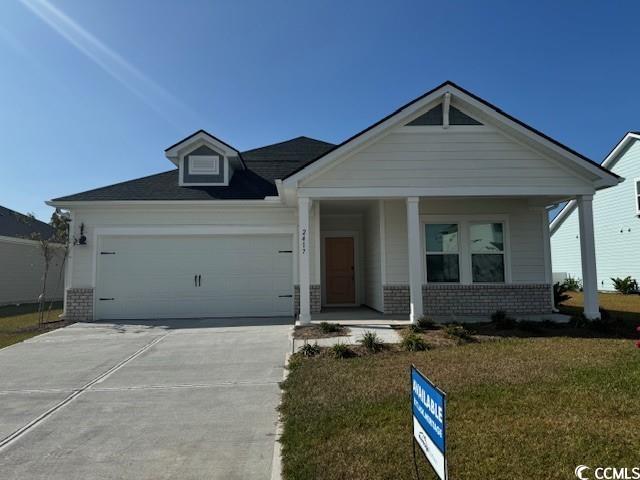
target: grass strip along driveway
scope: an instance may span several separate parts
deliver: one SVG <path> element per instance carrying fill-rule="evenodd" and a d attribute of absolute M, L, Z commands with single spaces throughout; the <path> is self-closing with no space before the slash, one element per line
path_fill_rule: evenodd
<path fill-rule="evenodd" d="M 289 378 L 283 383 L 284 395 L 281 409 L 284 425 L 282 445 L 284 479 L 415 479 L 411 450 L 411 432 L 409 366 L 413 363 L 448 393 L 448 451 L 450 479 L 458 479 L 573 478 L 576 465 L 638 467 L 640 442 L 640 351 L 630 339 L 554 338 L 516 338 L 439 348 L 424 352 L 388 352 L 348 359 L 336 359 L 324 356 L 314 358 L 292 357 Z M 435 478 L 428 465 L 420 458 L 421 479 Z"/>
<path fill-rule="evenodd" d="M 48 311 L 48 323 L 41 327 L 38 324 L 38 304 L 31 304 L 15 306 L 6 306 L 0 307 L 0 349 L 22 341 L 45 332 L 65 325 L 64 322 L 57 321 L 58 317 L 62 312 L 62 303 L 58 302 L 51 304 L 47 303 L 46 307 Z"/>

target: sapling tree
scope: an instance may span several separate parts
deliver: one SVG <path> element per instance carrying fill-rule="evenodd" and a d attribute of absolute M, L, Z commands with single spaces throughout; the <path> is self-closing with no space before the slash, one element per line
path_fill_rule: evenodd
<path fill-rule="evenodd" d="M 56 254 L 62 247 L 63 251 L 62 263 L 58 280 L 58 287 L 63 278 L 64 266 L 68 253 L 69 223 L 69 219 L 57 208 L 51 218 L 50 224 L 53 228 L 53 234 L 47 237 L 38 232 L 32 232 L 30 238 L 38 242 L 43 261 L 43 271 L 41 288 L 41 292 L 38 298 L 38 325 L 40 329 L 47 322 L 52 305 L 51 303 L 46 309 L 47 291 L 47 285 L 51 264 Z M 33 214 L 28 214 L 28 221 L 35 221 Z"/>

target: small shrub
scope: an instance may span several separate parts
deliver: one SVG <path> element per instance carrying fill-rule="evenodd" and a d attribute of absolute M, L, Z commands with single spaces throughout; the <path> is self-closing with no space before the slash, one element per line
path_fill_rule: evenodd
<path fill-rule="evenodd" d="M 581 279 L 574 278 L 570 277 L 567 277 L 562 283 L 562 285 L 565 289 L 565 291 L 576 292 L 581 291 L 582 289 L 582 283 Z"/>
<path fill-rule="evenodd" d="M 584 328 L 588 326 L 590 322 L 584 315 L 585 314 L 581 313 L 572 316 L 569 321 L 569 325 L 575 328 Z"/>
<path fill-rule="evenodd" d="M 450 324 L 445 327 L 445 333 L 451 337 L 456 338 L 462 341 L 473 341 L 474 337 L 471 334 L 466 328 L 461 325 L 454 324 Z"/>
<path fill-rule="evenodd" d="M 411 333 L 418 333 L 422 332 L 422 329 L 416 324 L 411 324 L 407 327 L 407 331 Z"/>
<path fill-rule="evenodd" d="M 638 284 L 636 280 L 630 276 L 623 278 L 611 278 L 614 285 L 615 290 L 624 295 L 633 294 L 638 293 Z"/>
<path fill-rule="evenodd" d="M 431 330 L 435 328 L 435 323 L 433 319 L 429 317 L 425 316 L 421 316 L 418 320 L 416 325 L 422 330 Z"/>
<path fill-rule="evenodd" d="M 491 319 L 498 329 L 511 329 L 517 326 L 517 321 L 513 318 L 508 316 L 506 312 L 502 310 L 498 310 L 491 315 Z"/>
<path fill-rule="evenodd" d="M 319 324 L 320 331 L 326 334 L 331 333 L 335 333 L 339 332 L 342 328 L 340 324 L 334 323 L 324 322 L 324 321 Z"/>
<path fill-rule="evenodd" d="M 553 287 L 554 306 L 557 307 L 562 303 L 567 300 L 571 298 L 567 293 L 569 291 L 565 284 L 555 283 Z"/>
<path fill-rule="evenodd" d="M 379 352 L 383 347 L 383 343 L 380 339 L 376 333 L 367 331 L 363 334 L 362 338 L 358 341 L 365 349 L 371 353 Z"/>
<path fill-rule="evenodd" d="M 330 348 L 331 355 L 337 359 L 343 359 L 353 357 L 355 354 L 351 348 L 347 345 L 342 343 L 337 343 Z"/>
<path fill-rule="evenodd" d="M 299 348 L 298 352 L 302 354 L 303 356 L 308 357 L 314 357 L 320 354 L 320 348 L 317 343 L 313 343 L 315 344 L 306 343 L 302 346 Z"/>
<path fill-rule="evenodd" d="M 401 342 L 401 346 L 404 350 L 411 351 L 426 351 L 429 347 L 422 337 L 414 333 L 410 333 L 405 335 Z"/>

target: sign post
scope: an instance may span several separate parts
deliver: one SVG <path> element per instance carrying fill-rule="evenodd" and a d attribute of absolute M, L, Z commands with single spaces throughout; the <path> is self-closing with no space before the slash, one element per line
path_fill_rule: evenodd
<path fill-rule="evenodd" d="M 432 383 L 428 378 L 423 375 L 412 364 L 411 369 L 412 401 L 413 433 L 414 440 L 420 447 L 425 456 L 441 480 L 448 480 L 446 454 L 446 394 Z"/>

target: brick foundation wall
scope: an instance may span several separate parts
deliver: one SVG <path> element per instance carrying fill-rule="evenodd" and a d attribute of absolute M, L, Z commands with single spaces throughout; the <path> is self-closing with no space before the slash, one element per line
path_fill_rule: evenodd
<path fill-rule="evenodd" d="M 321 311 L 321 285 L 310 285 L 310 307 L 311 313 L 317 313 Z M 300 296 L 299 285 L 294 285 L 294 307 L 295 315 L 299 315 L 300 305 Z"/>
<path fill-rule="evenodd" d="M 551 313 L 551 284 L 517 284 L 487 285 L 433 284 L 422 286 L 424 315 L 443 316 L 460 316 L 471 315 L 488 316 L 497 310 L 503 310 L 510 314 L 546 314 Z M 409 314 L 410 293 L 408 285 L 384 285 L 383 289 L 385 314 Z"/>
<path fill-rule="evenodd" d="M 551 284 L 515 284 L 493 285 L 457 285 L 423 285 L 423 301 L 425 315 L 443 316 L 454 315 L 477 315 L 488 316 L 497 310 L 503 310 L 510 314 L 546 314 L 551 313 Z"/>
<path fill-rule="evenodd" d="M 384 314 L 398 315 L 399 314 L 410 314 L 410 289 L 408 285 L 383 285 L 383 308 Z"/>
<path fill-rule="evenodd" d="M 68 321 L 85 321 L 93 319 L 93 288 L 71 288 L 66 290 L 66 299 L 64 307 L 64 319 Z"/>

